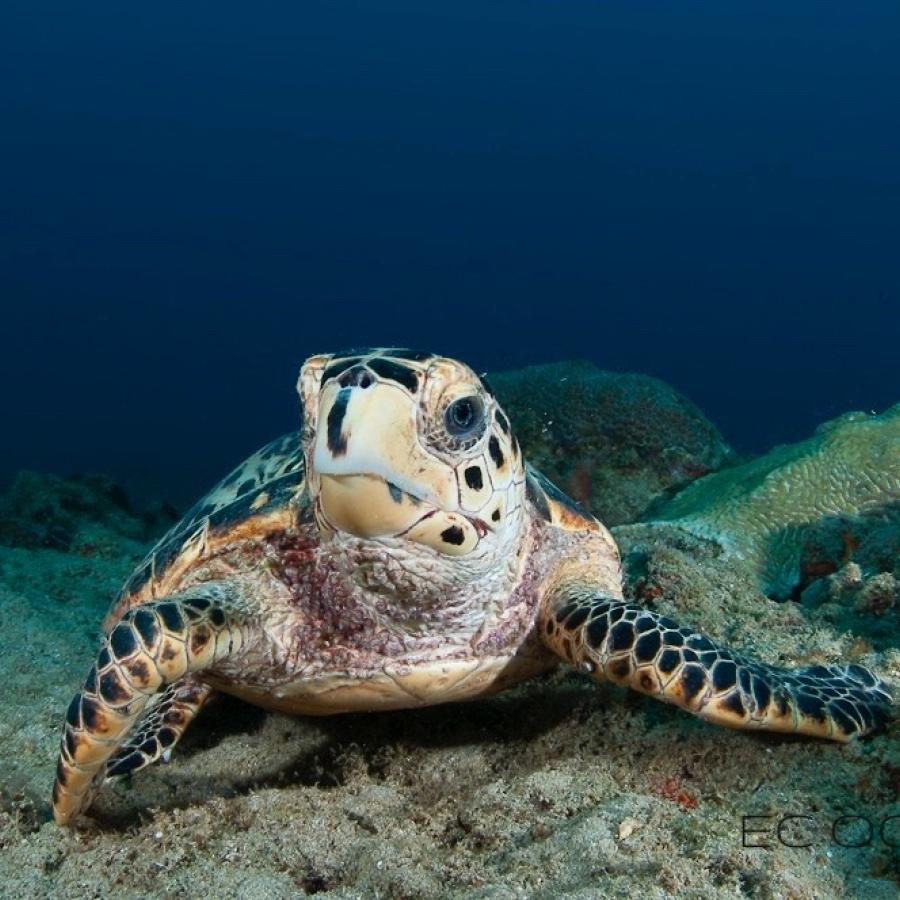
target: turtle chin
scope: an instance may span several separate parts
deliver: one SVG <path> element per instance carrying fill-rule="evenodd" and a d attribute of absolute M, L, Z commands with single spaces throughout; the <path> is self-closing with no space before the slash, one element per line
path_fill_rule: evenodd
<path fill-rule="evenodd" d="M 445 555 L 460 556 L 471 552 L 488 528 L 479 520 L 472 520 L 458 513 L 446 511 L 401 489 L 377 474 L 330 474 L 320 473 L 318 503 L 322 515 L 330 528 L 366 539 L 397 538 L 425 545 Z"/>

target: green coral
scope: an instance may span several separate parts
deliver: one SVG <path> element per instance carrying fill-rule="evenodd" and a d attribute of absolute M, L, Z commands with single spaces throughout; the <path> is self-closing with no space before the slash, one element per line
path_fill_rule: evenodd
<path fill-rule="evenodd" d="M 673 523 L 696 535 L 716 540 L 723 548 L 755 564 L 764 590 L 772 596 L 785 597 L 804 582 L 804 573 L 822 575 L 846 562 L 860 543 L 874 530 L 892 529 L 900 523 L 900 403 L 880 415 L 851 412 L 819 427 L 811 439 L 797 444 L 782 446 L 751 462 L 701 478 L 656 512 L 654 519 Z"/>

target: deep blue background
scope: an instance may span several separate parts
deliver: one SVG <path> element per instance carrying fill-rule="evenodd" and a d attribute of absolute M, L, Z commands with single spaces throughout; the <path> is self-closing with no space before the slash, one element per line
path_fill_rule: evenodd
<path fill-rule="evenodd" d="M 484 370 L 568 357 L 589 357 L 605 368 L 653 373 L 694 398 L 738 448 L 754 450 L 807 435 L 818 422 L 851 408 L 880 409 L 900 398 L 900 4 L 882 3 L 466 2 L 330 2 L 51 3 L 5 0 L 0 15 L 0 238 L 3 413 L 0 480 L 16 468 L 108 471 L 141 492 L 187 501 L 250 449 L 294 425 L 296 368 L 308 353 L 356 344 L 403 343 L 459 355 Z"/>

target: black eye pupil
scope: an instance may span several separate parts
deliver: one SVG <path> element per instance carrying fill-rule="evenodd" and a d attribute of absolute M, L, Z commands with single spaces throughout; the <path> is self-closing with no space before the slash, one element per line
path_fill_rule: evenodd
<path fill-rule="evenodd" d="M 467 400 L 460 400 L 453 404 L 452 409 L 452 414 L 455 424 L 461 427 L 467 427 L 471 422 L 474 416 L 474 411 L 471 402 Z"/>
<path fill-rule="evenodd" d="M 445 418 L 446 427 L 451 434 L 458 437 L 467 436 L 477 428 L 483 419 L 483 406 L 478 397 L 463 397 L 450 404 L 446 411 Z"/>

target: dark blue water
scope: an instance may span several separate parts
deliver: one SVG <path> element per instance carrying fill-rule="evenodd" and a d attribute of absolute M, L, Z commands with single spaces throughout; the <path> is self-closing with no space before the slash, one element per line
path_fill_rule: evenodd
<path fill-rule="evenodd" d="M 755 450 L 804 436 L 820 421 L 851 408 L 880 409 L 900 398 L 900 5 L 875 3 L 428 2 L 373 2 L 77 4 L 6 0 L 0 13 L 0 240 L 3 404 L 2 479 L 17 468 L 106 471 L 141 491 L 187 501 L 251 448 L 293 426 L 295 371 L 308 353 L 357 344 L 405 344 L 441 350 L 488 370 L 568 357 L 588 357 L 604 367 L 661 376 L 693 398 L 739 448 Z"/>

